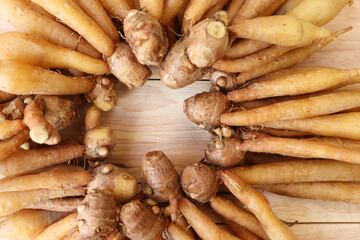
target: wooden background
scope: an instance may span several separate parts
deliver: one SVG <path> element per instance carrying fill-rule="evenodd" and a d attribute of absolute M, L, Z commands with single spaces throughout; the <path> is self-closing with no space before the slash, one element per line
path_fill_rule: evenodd
<path fill-rule="evenodd" d="M 152 79 L 141 88 L 128 91 L 123 85 L 118 88 L 120 92 L 118 106 L 109 112 L 103 113 L 101 121 L 103 125 L 110 126 L 116 131 L 117 139 L 117 144 L 110 161 L 128 167 L 131 173 L 139 178 L 139 166 L 145 154 L 150 151 L 163 150 L 174 163 L 179 171 L 187 164 L 201 160 L 204 155 L 204 148 L 209 138 L 209 134 L 199 129 L 187 119 L 182 110 L 183 100 L 200 92 L 207 91 L 211 85 L 205 80 L 199 81 L 187 87 L 177 90 L 167 89 L 158 79 L 158 74 L 154 73 Z M 273 210 L 278 217 L 289 223 L 295 223 L 291 228 L 299 240 L 360 240 L 360 205 L 312 200 L 296 199 L 265 192 Z M 339 38 L 340 44 L 332 43 L 307 61 L 302 65 L 319 65 L 343 68 L 355 68 L 360 66 L 360 45 L 359 41 L 360 33 L 360 2 L 356 0 L 353 6 L 345 8 L 327 27 L 334 31 L 349 26 L 354 26 L 353 30 Z M 67 133 L 76 134 L 81 134 L 83 121 L 79 120 Z M 4 22 L 0 22 L 0 32 L 16 30 Z M 212 215 L 206 206 L 202 207 Z"/>

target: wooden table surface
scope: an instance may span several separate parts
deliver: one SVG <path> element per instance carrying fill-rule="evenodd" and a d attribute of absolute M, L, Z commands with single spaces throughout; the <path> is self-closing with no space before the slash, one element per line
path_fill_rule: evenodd
<path fill-rule="evenodd" d="M 103 113 L 101 123 L 114 129 L 117 136 L 117 144 L 110 161 L 128 167 L 130 172 L 139 178 L 139 166 L 145 154 L 150 151 L 163 150 L 174 163 L 179 171 L 189 163 L 201 160 L 204 156 L 204 148 L 210 137 L 208 133 L 199 129 L 187 119 L 182 110 L 183 100 L 200 92 L 207 91 L 210 86 L 209 81 L 205 80 L 199 81 L 187 87 L 177 90 L 167 89 L 158 79 L 158 74 L 154 72 L 153 79 L 147 82 L 143 87 L 129 91 L 123 85 L 119 87 L 119 105 L 109 112 Z M 297 199 L 264 192 L 270 203 L 273 210 L 278 217 L 287 222 L 294 224 L 291 228 L 299 240 L 360 240 L 360 205 L 333 202 Z M 345 8 L 330 24 L 325 26 L 334 31 L 349 26 L 354 26 L 353 30 L 340 37 L 340 43 L 332 43 L 307 61 L 302 65 L 320 65 L 341 68 L 353 68 L 360 67 L 360 2 L 356 0 L 353 6 Z M 65 134 L 81 134 L 83 121 L 79 120 L 71 129 L 67 130 Z M 0 22 L 0 32 L 16 30 L 4 22 Z M 214 214 L 207 209 L 208 214 Z"/>

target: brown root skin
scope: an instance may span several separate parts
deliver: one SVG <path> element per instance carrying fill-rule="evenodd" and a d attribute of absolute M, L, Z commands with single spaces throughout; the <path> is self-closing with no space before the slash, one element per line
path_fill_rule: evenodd
<path fill-rule="evenodd" d="M 82 204 L 77 207 L 78 215 L 78 225 L 80 234 L 79 239 L 88 239 L 92 240 L 103 239 L 109 235 L 116 227 L 116 205 L 115 201 L 114 196 L 98 192 L 94 193 L 87 194 Z"/>
<path fill-rule="evenodd" d="M 200 79 L 206 72 L 208 68 L 199 68 L 191 62 L 187 55 L 186 51 L 187 43 L 187 39 L 183 39 L 177 41 L 174 46 L 170 49 L 164 61 L 161 66 L 160 71 L 160 77 L 163 83 L 167 86 L 174 89 L 181 88 L 191 84 L 196 81 Z"/>
<path fill-rule="evenodd" d="M 23 118 L 25 107 L 24 101 L 20 98 L 16 98 L 10 102 L 8 102 L 2 105 L 0 108 L 2 108 L 1 113 L 7 118 L 5 119 L 10 119 L 14 120 L 19 119 L 23 119 Z"/>
<path fill-rule="evenodd" d="M 163 60 L 168 50 L 169 44 L 167 37 L 161 25 L 158 20 L 154 18 L 143 12 L 136 10 L 130 10 L 124 20 L 124 31 L 126 39 L 130 46 L 137 59 L 141 64 L 154 66 L 158 66 Z"/>
<path fill-rule="evenodd" d="M 116 201 L 122 203 L 126 202 L 132 199 L 137 193 L 137 182 L 135 178 L 121 169 L 111 164 L 105 164 L 98 167 L 95 171 L 95 176 L 91 183 L 89 184 L 88 188 L 88 192 L 97 192 L 95 191 L 101 192 L 105 194 L 113 195 Z"/>
<path fill-rule="evenodd" d="M 223 57 L 225 53 L 230 46 L 230 42 L 229 35 L 226 25 L 222 21 L 213 19 L 207 19 L 198 23 L 193 27 L 191 28 L 190 33 L 188 38 L 187 53 L 189 57 L 190 61 L 198 67 L 207 67 L 212 65 Z"/>
<path fill-rule="evenodd" d="M 222 93 L 226 93 L 235 89 L 238 87 L 236 81 L 236 74 L 226 72 L 218 71 L 212 71 L 210 75 L 210 81 L 212 86 L 217 86 L 220 90 Z"/>
<path fill-rule="evenodd" d="M 181 184 L 183 191 L 191 198 L 199 202 L 204 203 L 208 202 L 215 197 L 220 183 L 220 180 L 215 170 L 204 164 L 198 163 L 193 163 L 184 168 L 180 176 Z"/>
<path fill-rule="evenodd" d="M 142 171 L 141 169 L 142 179 L 143 191 L 145 195 L 153 199 L 158 202 L 167 202 L 171 198 L 179 199 L 182 195 L 180 186 L 179 177 L 173 164 L 163 152 L 160 151 L 148 152 L 142 162 Z"/>
<path fill-rule="evenodd" d="M 61 139 L 60 135 L 56 129 L 48 122 L 44 116 L 45 110 L 45 104 L 40 100 L 35 99 L 30 101 L 26 107 L 24 113 L 24 123 L 29 127 L 30 131 L 30 138 L 35 142 L 41 144 L 55 145 L 59 143 Z"/>
<path fill-rule="evenodd" d="M 134 87 L 139 87 L 143 86 L 145 82 L 149 79 L 152 74 L 151 70 L 146 65 L 142 65 L 137 59 L 133 52 L 131 50 L 130 46 L 125 42 L 120 42 L 115 45 L 115 50 L 113 54 L 105 60 L 109 66 L 109 70 L 120 82 L 124 83 L 127 87 L 131 89 Z"/>
<path fill-rule="evenodd" d="M 231 107 L 231 105 L 227 98 L 224 94 L 217 92 L 203 92 L 196 95 L 185 100 L 184 103 L 183 110 L 186 115 L 189 119 L 200 127 L 208 130 L 220 124 L 220 118 L 222 114 L 229 111 Z"/>
<path fill-rule="evenodd" d="M 0 92 L 0 103 L 4 103 L 13 99 L 16 98 L 16 95 L 11 94 L 1 91 Z"/>
<path fill-rule="evenodd" d="M 117 105 L 118 95 L 117 97 L 116 83 L 111 80 L 107 77 L 102 76 L 98 76 L 95 80 L 95 85 L 93 89 L 86 95 L 88 99 L 90 99 L 92 103 L 98 107 L 100 109 L 104 111 L 108 111 L 112 109 L 113 107 Z"/>
<path fill-rule="evenodd" d="M 142 204 L 137 199 L 124 205 L 121 210 L 120 215 L 120 219 L 124 227 L 124 232 L 127 237 L 133 240 L 156 240 L 160 239 L 162 233 L 165 227 L 164 221 L 161 215 L 155 215 L 149 208 Z"/>
<path fill-rule="evenodd" d="M 217 138 L 211 140 L 207 145 L 205 151 L 206 158 L 206 162 L 213 166 L 224 167 L 231 167 L 243 164 L 244 160 L 245 152 L 240 150 L 240 140 L 237 138 L 225 138 L 221 139 Z"/>

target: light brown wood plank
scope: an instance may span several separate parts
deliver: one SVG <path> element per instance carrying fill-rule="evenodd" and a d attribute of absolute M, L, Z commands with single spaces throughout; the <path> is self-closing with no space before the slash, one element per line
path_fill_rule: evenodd
<path fill-rule="evenodd" d="M 294 233 L 297 239 L 298 240 L 360 240 L 360 233 L 359 235 L 360 224 L 296 224 L 290 228 Z"/>

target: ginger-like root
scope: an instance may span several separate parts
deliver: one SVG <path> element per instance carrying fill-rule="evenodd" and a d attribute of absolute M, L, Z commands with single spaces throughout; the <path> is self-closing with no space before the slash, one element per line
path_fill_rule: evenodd
<path fill-rule="evenodd" d="M 167 37 L 161 25 L 158 20 L 154 18 L 143 12 L 136 10 L 130 10 L 124 20 L 124 31 L 126 39 L 130 46 L 137 59 L 141 64 L 148 65 L 158 66 L 162 61 L 166 54 L 168 50 L 169 44 Z"/>
<path fill-rule="evenodd" d="M 18 97 L 13 100 L 9 102 L 2 104 L 2 106 L 0 108 L 2 108 L 1 112 L 5 117 L 6 119 L 10 119 L 14 120 L 19 119 L 23 119 L 23 118 L 25 107 L 24 101 L 20 98 Z"/>
<path fill-rule="evenodd" d="M 107 77 L 102 76 L 98 76 L 95 80 L 95 85 L 93 89 L 86 95 L 88 99 L 90 99 L 92 103 L 100 109 L 104 111 L 108 111 L 112 109 L 113 107 L 117 105 L 118 96 L 117 95 L 116 84 L 111 80 Z"/>
<path fill-rule="evenodd" d="M 180 176 L 181 184 L 183 191 L 191 198 L 199 202 L 204 203 L 208 202 L 213 199 L 216 195 L 220 182 L 220 180 L 215 170 L 204 164 L 198 163 L 193 163 L 184 168 Z"/>
<path fill-rule="evenodd" d="M 149 208 L 142 204 L 137 199 L 124 205 L 121 210 L 120 215 L 120 219 L 123 225 L 124 232 L 127 237 L 133 240 L 159 240 L 164 229 L 165 225 L 164 221 L 161 215 L 157 215 L 152 212 Z"/>
<path fill-rule="evenodd" d="M 104 159 L 110 155 L 110 151 L 114 148 L 116 141 L 116 136 L 112 129 L 104 126 L 100 126 L 100 116 L 101 112 L 96 106 L 92 105 L 87 111 L 85 118 L 85 128 L 86 132 L 83 138 L 83 142 L 86 147 L 86 154 L 87 158 L 92 159 Z"/>
<path fill-rule="evenodd" d="M 95 177 L 91 182 L 88 187 L 88 191 L 92 192 L 96 189 L 100 192 L 114 196 L 116 201 L 122 203 L 126 202 L 132 199 L 136 195 L 137 191 L 137 182 L 135 178 L 121 169 L 111 164 L 105 164 L 98 167 L 95 171 Z"/>
<path fill-rule="evenodd" d="M 241 141 L 237 138 L 223 138 L 221 139 L 217 138 L 211 140 L 207 145 L 205 149 L 206 161 L 208 163 L 211 165 L 221 167 L 232 167 L 244 163 L 245 152 L 241 151 L 240 146 Z"/>
<path fill-rule="evenodd" d="M 227 15 L 225 11 L 221 11 L 216 14 L 215 19 L 206 19 L 198 23 L 190 29 L 190 33 L 188 38 L 187 53 L 189 57 L 190 61 L 198 67 L 207 67 L 212 65 L 223 57 L 225 53 L 230 46 L 230 42 L 229 35 L 227 28 Z"/>
<path fill-rule="evenodd" d="M 80 234 L 79 239 L 85 239 L 92 240 L 103 239 L 113 231 L 116 227 L 116 204 L 114 196 L 105 194 L 100 192 L 93 192 L 87 194 L 82 204 L 77 207 L 78 213 L 78 225 Z"/>
<path fill-rule="evenodd" d="M 199 68 L 191 62 L 186 52 L 187 43 L 187 39 L 183 39 L 177 41 L 174 46 L 170 49 L 164 61 L 161 66 L 160 71 L 160 77 L 163 83 L 167 86 L 174 89 L 181 88 L 191 84 L 196 81 L 200 79 L 206 72 L 208 68 Z"/>
<path fill-rule="evenodd" d="M 163 152 L 160 151 L 148 152 L 142 162 L 142 179 L 143 191 L 145 195 L 153 199 L 158 202 L 165 202 L 169 201 L 171 209 L 171 218 L 175 220 L 177 213 L 177 200 L 182 197 L 181 189 L 179 179 L 179 177 L 173 164 Z"/>
<path fill-rule="evenodd" d="M 204 92 L 195 95 L 195 96 L 189 98 L 184 101 L 184 112 L 189 119 L 200 127 L 208 130 L 215 126 L 220 125 L 220 118 L 222 114 L 230 110 L 231 105 L 227 98 L 224 94 L 217 92 Z"/>
<path fill-rule="evenodd" d="M 141 87 L 150 77 L 152 73 L 149 67 L 140 63 L 135 56 L 130 47 L 126 42 L 120 42 L 115 45 L 115 50 L 113 54 L 105 60 L 109 66 L 109 70 L 117 79 L 123 83 L 129 88 L 137 87 Z"/>
<path fill-rule="evenodd" d="M 210 75 L 210 83 L 211 81 L 212 88 L 217 88 L 217 91 L 219 91 L 223 93 L 226 93 L 233 90 L 237 88 L 236 78 L 236 74 L 232 73 L 217 71 L 213 71 Z"/>

